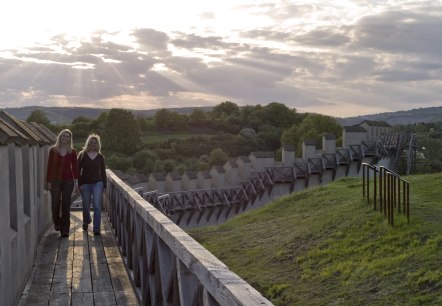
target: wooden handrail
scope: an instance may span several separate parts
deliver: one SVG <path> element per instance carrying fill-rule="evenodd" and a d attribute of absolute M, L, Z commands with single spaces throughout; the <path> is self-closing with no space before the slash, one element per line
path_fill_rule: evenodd
<path fill-rule="evenodd" d="M 256 290 L 232 271 L 191 237 L 116 176 L 112 171 L 107 170 L 108 184 L 105 206 L 122 254 L 141 305 L 233 305 L 273 305 L 266 299 Z"/>

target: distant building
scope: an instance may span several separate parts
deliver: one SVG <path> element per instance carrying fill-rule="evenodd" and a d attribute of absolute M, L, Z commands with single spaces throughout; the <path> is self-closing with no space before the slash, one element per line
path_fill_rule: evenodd
<path fill-rule="evenodd" d="M 375 140 L 380 137 L 384 135 L 390 134 L 392 131 L 392 126 L 386 122 L 384 121 L 363 120 L 359 125 L 360 126 L 364 128 L 367 132 L 367 140 Z"/>

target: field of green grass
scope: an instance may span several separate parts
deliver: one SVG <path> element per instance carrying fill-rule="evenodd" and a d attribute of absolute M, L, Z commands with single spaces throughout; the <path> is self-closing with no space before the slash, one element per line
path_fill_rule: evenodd
<path fill-rule="evenodd" d="M 385 217 L 362 199 L 362 180 L 358 178 L 345 178 L 324 186 L 282 197 L 265 207 L 241 215 L 222 225 L 191 230 L 190 234 L 236 273 L 248 282 L 276 305 L 442 305 L 442 173 L 404 177 L 410 182 L 410 224 L 404 216 L 395 216 L 395 227 L 389 226 Z"/>

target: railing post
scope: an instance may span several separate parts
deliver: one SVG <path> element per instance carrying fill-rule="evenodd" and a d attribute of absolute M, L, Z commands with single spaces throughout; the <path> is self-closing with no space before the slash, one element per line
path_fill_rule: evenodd
<path fill-rule="evenodd" d="M 409 224 L 409 183 L 403 179 L 396 173 L 382 166 L 377 167 L 363 163 L 363 180 L 364 178 L 363 186 L 367 185 L 367 198 L 369 198 L 369 183 L 370 169 L 373 170 L 373 179 L 374 187 L 373 191 L 374 201 L 373 199 L 374 211 L 377 207 L 378 187 L 379 189 L 379 203 L 380 213 L 384 212 L 384 217 L 388 219 L 388 223 L 393 226 L 394 224 L 394 211 L 397 204 L 397 213 L 401 214 L 401 205 L 403 205 L 403 213 L 407 215 L 407 221 Z M 379 184 L 378 179 L 377 175 L 379 175 Z M 365 187 L 364 189 L 364 196 L 365 194 Z"/>
<path fill-rule="evenodd" d="M 407 222 L 409 223 L 410 206 L 409 197 L 409 183 L 407 183 L 406 185 L 407 193 L 406 191 L 407 212 Z"/>
<path fill-rule="evenodd" d="M 390 174 L 389 176 L 387 172 L 386 180 L 387 178 L 387 186 L 388 188 L 386 189 L 387 195 L 387 214 L 386 216 L 388 220 L 388 223 L 391 224 L 390 221 L 390 216 L 391 212 L 390 210 L 391 206 L 391 202 L 390 189 L 391 179 Z"/>
<path fill-rule="evenodd" d="M 369 204 L 370 194 L 370 182 L 369 173 L 370 175 L 369 169 L 368 167 L 364 167 L 367 168 L 365 172 L 366 172 L 366 176 L 367 188 L 367 204 Z"/>
<path fill-rule="evenodd" d="M 387 208 L 389 203 L 388 200 L 389 200 L 388 195 L 387 184 L 388 186 L 388 178 L 387 173 L 385 167 L 383 172 L 384 180 L 384 199 L 384 207 L 383 205 L 384 211 L 384 217 L 387 217 Z"/>
<path fill-rule="evenodd" d="M 394 174 L 393 176 L 393 187 L 392 185 L 393 191 L 393 200 L 394 206 L 392 207 L 396 208 L 397 204 L 397 195 L 396 190 L 397 182 L 397 178 Z"/>
<path fill-rule="evenodd" d="M 398 189 L 397 193 L 398 199 L 398 213 L 401 213 L 401 207 L 400 209 L 401 203 L 401 181 L 402 180 L 398 179 L 398 187 L 397 185 Z M 405 209 L 404 212 L 405 214 Z"/>
<path fill-rule="evenodd" d="M 381 165 L 379 168 L 379 202 L 380 212 L 382 212 L 382 206 L 384 201 L 383 200 L 383 168 Z"/>
<path fill-rule="evenodd" d="M 365 176 L 366 168 L 364 163 L 363 166 L 363 171 L 362 175 L 363 181 L 362 180 L 363 186 L 362 190 L 363 192 L 363 198 L 365 198 Z"/>
<path fill-rule="evenodd" d="M 377 197 L 377 169 L 374 165 L 373 171 L 374 175 L 374 181 L 373 179 L 374 185 L 373 183 L 374 187 L 374 193 L 373 197 L 374 201 L 374 208 L 372 209 L 376 210 L 377 203 L 376 205 Z"/>

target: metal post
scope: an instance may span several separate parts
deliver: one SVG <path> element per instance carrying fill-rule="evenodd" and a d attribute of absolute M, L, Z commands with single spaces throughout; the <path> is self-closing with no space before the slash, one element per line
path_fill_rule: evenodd
<path fill-rule="evenodd" d="M 407 222 L 409 223 L 410 206 L 409 197 L 409 183 L 407 183 L 407 190 L 406 195 L 407 201 L 406 199 L 407 205 Z"/>
<path fill-rule="evenodd" d="M 401 203 L 401 181 L 404 181 L 402 180 L 398 180 L 398 213 L 401 213 L 401 207 L 400 209 Z M 405 214 L 405 209 L 404 212 Z"/>
<path fill-rule="evenodd" d="M 374 172 L 373 170 L 374 176 L 374 182 L 373 180 L 374 184 L 373 183 L 374 187 L 374 196 L 373 194 L 374 202 L 374 210 L 376 210 L 377 192 L 377 178 L 376 180 L 377 174 L 377 170 L 375 166 L 374 167 Z"/>
<path fill-rule="evenodd" d="M 366 178 L 367 184 L 367 204 L 369 204 L 369 200 L 370 196 L 369 197 L 370 191 L 370 176 L 369 178 L 370 174 L 369 176 L 370 172 L 368 167 L 366 173 L 367 176 Z"/>
<path fill-rule="evenodd" d="M 383 168 L 381 165 L 379 168 L 379 197 L 380 203 L 379 208 L 380 206 L 380 212 L 382 212 L 382 207 L 384 202 L 383 199 Z"/>
<path fill-rule="evenodd" d="M 363 173 L 362 175 L 363 179 L 362 184 L 363 182 L 363 189 L 362 187 L 363 191 L 363 198 L 365 198 L 365 176 L 366 168 L 364 163 L 363 165 Z"/>
<path fill-rule="evenodd" d="M 393 200 L 394 206 L 392 207 L 396 208 L 397 201 L 396 188 L 398 177 L 397 179 L 396 175 L 393 175 L 393 180 L 392 184 L 393 183 L 392 187 L 393 193 Z"/>

